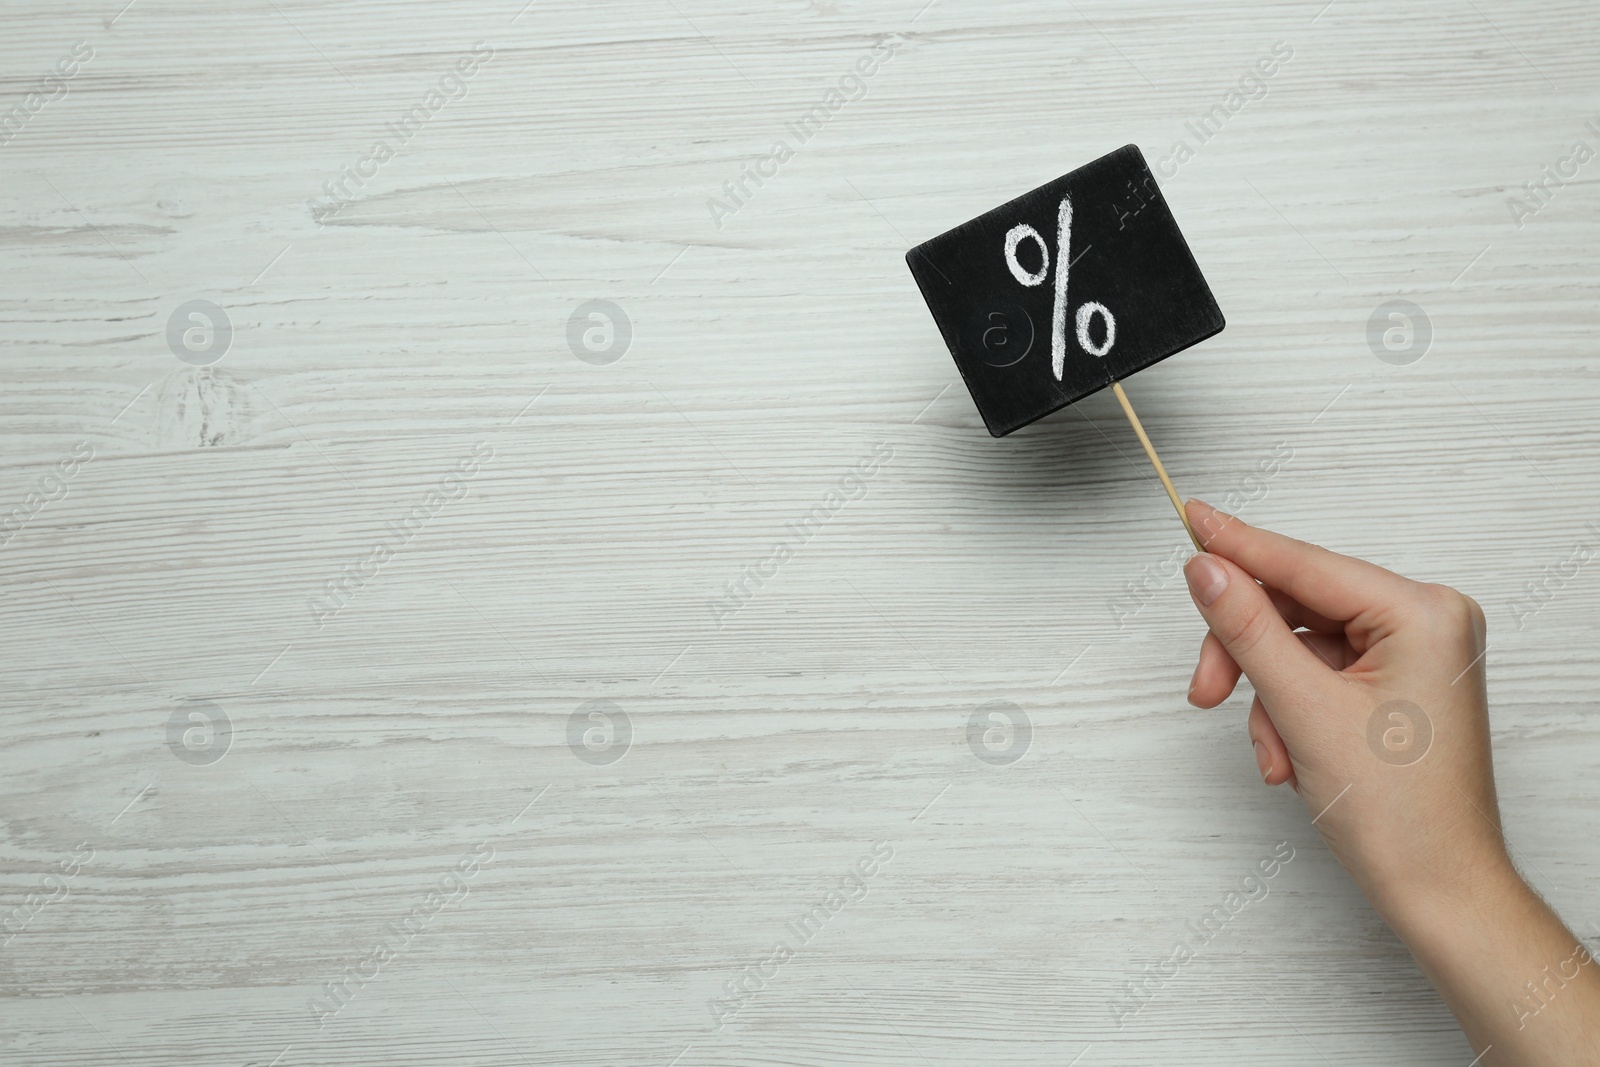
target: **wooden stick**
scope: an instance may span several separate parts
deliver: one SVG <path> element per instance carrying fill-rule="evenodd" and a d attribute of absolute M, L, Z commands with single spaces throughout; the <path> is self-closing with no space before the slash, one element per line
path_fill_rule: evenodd
<path fill-rule="evenodd" d="M 1112 387 L 1124 412 L 1141 443 L 1182 522 L 1184 527 L 1197 551 L 1205 551 L 1187 517 L 1185 510 L 1177 492 L 1131 404 L 1120 383 L 1113 379 Z"/>

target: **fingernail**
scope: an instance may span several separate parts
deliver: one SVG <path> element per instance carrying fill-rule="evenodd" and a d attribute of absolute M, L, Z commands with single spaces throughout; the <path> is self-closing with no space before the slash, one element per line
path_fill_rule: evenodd
<path fill-rule="evenodd" d="M 1202 606 L 1209 606 L 1221 595 L 1228 585 L 1228 576 L 1226 571 L 1216 559 L 1208 554 L 1197 554 L 1189 560 L 1185 567 L 1185 574 L 1192 593 Z"/>
<path fill-rule="evenodd" d="M 1268 778 L 1273 768 L 1271 758 L 1265 745 L 1259 741 L 1254 741 L 1253 745 L 1258 769 L 1264 781 Z"/>

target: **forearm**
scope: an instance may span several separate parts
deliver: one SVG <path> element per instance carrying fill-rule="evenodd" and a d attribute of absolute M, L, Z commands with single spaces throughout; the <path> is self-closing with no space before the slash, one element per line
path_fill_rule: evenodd
<path fill-rule="evenodd" d="M 1487 871 L 1477 884 L 1450 894 L 1380 908 L 1458 1019 L 1480 1059 L 1481 1067 L 1575 1067 L 1600 1064 L 1600 964 L 1506 862 Z"/>

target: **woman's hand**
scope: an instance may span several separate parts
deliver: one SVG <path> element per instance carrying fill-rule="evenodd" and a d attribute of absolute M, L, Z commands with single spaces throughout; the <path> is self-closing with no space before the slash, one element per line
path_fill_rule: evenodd
<path fill-rule="evenodd" d="M 1484 615 L 1473 600 L 1449 588 L 1414 582 L 1368 563 L 1253 527 L 1193 500 L 1188 514 L 1208 553 L 1191 558 L 1185 569 L 1197 605 L 1211 630 L 1202 645 L 1189 699 L 1199 707 L 1215 707 L 1231 694 L 1243 669 L 1256 689 L 1248 727 L 1267 784 L 1292 783 L 1305 801 L 1326 841 L 1381 912 L 1394 896 L 1456 892 L 1485 869 L 1510 866 L 1502 842 L 1493 778 L 1483 663 Z"/>
<path fill-rule="evenodd" d="M 1229 697 L 1243 673 L 1256 689 L 1247 725 L 1264 781 L 1291 784 L 1304 799 L 1326 843 L 1440 988 L 1487 1064 L 1600 1064 L 1600 968 L 1517 875 L 1504 845 L 1493 777 L 1484 669 L 1486 618 L 1474 600 L 1450 588 L 1413 582 L 1369 563 L 1259 529 L 1193 500 L 1187 513 L 1206 550 L 1184 567 L 1192 595 L 1208 627 L 1190 690 L 1191 703 L 1210 709 Z M 1546 970 L 1568 975 L 1542 999 L 1532 996 Z"/>

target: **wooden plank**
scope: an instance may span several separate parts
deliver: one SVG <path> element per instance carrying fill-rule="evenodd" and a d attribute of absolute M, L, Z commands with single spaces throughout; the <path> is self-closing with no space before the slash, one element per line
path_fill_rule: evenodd
<path fill-rule="evenodd" d="M 1319 843 L 1297 798 L 1258 786 L 1239 697 L 1212 713 L 1182 702 L 1201 631 L 1176 572 L 1183 534 L 1109 393 L 999 440 L 990 440 L 902 263 L 906 248 L 1125 142 L 1142 146 L 1229 321 L 1227 332 L 1138 376 L 1129 389 L 1178 486 L 1263 523 L 1474 594 L 1489 612 L 1496 759 L 1507 826 L 1531 880 L 1580 927 L 1597 919 L 1595 577 L 1585 569 L 1530 615 L 1523 588 L 1589 536 L 1596 454 L 1592 251 L 1600 234 L 1588 168 L 1518 222 L 1506 202 L 1593 133 L 1596 28 L 1588 5 L 1480 3 L 1421 14 L 1366 0 L 1246 5 L 856 2 L 726 9 L 695 3 L 424 5 L 20 3 L 6 12 L 0 104 L 21 100 L 82 40 L 94 57 L 0 149 L 0 512 L 21 504 L 66 457 L 93 451 L 4 546 L 0 910 L 20 908 L 81 845 L 93 855 L 0 951 L 0 1060 L 18 1064 L 1041 1063 L 1467 1063 L 1472 1054 L 1435 994 Z M 1296 851 L 1271 889 L 1120 1030 L 1112 998 L 1281 841 Z M 720 1030 L 709 1007 L 878 842 L 894 855 Z M 719 225 L 710 206 L 872 48 L 895 55 Z M 308 1003 L 355 966 L 482 842 L 494 855 L 322 1027 Z M 320 227 L 310 207 L 481 41 L 494 54 Z M 1368 318 L 1393 298 L 1422 306 L 1434 333 L 1424 359 L 1394 367 L 1368 348 Z M 234 329 L 226 356 L 196 368 L 169 350 L 168 318 L 187 300 L 212 300 Z M 979 762 L 965 741 L 971 714 L 1006 700 L 1032 724 L 1028 754 L 1010 767 Z M 585 763 L 568 747 L 572 715 L 598 699 L 627 712 L 632 744 L 618 762 Z M 574 358 L 568 317 L 595 298 L 624 309 L 632 342 L 609 366 Z M 1279 40 L 1295 55 L 1203 145 L 1189 129 Z M 228 716 L 230 749 L 211 764 L 177 759 L 168 738 L 216 708 Z M 726 588 L 792 540 L 792 554 L 731 612 Z M 337 612 L 316 600 L 355 569 Z"/>

